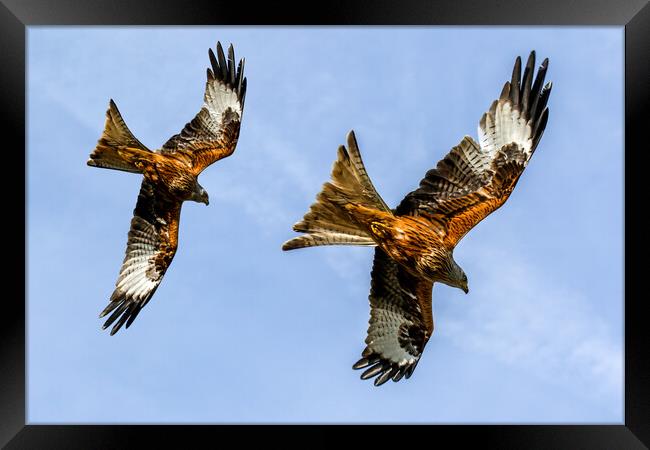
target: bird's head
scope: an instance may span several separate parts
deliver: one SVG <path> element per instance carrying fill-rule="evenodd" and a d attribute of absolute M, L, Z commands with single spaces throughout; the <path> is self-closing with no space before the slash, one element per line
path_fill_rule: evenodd
<path fill-rule="evenodd" d="M 192 194 L 191 200 L 192 200 L 199 203 L 203 203 L 207 205 L 209 205 L 209 196 L 206 190 L 201 186 L 197 183 L 195 189 Z"/>
<path fill-rule="evenodd" d="M 453 257 L 453 250 L 449 250 L 441 247 L 433 247 L 429 253 L 422 255 L 418 265 L 418 271 L 428 279 L 434 282 L 440 282 L 452 287 L 458 288 L 462 290 L 467 294 L 469 292 L 468 285 L 468 279 L 464 271 L 455 261 Z"/>
<path fill-rule="evenodd" d="M 469 293 L 468 283 L 468 279 L 466 274 L 461 269 L 462 275 L 461 275 L 459 284 L 455 287 L 457 287 L 461 289 L 467 294 Z"/>
<path fill-rule="evenodd" d="M 458 288 L 462 290 L 467 294 L 469 291 L 468 284 L 468 280 L 467 276 L 461 267 L 457 264 L 453 258 L 453 255 L 450 254 L 445 269 L 445 277 L 441 281 L 449 286 Z"/>

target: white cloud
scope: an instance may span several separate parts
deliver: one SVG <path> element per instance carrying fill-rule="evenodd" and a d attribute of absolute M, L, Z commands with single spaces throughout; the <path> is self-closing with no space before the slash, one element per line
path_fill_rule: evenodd
<path fill-rule="evenodd" d="M 623 359 L 622 350 L 605 321 L 592 307 L 588 298 L 581 294 L 556 283 L 537 268 L 526 263 L 515 254 L 487 246 L 474 249 L 474 257 L 481 260 L 480 268 L 470 275 L 474 289 L 467 301 L 454 303 L 445 313 L 445 320 L 436 330 L 462 348 L 488 355 L 501 362 L 523 370 L 542 380 L 574 389 L 577 394 L 622 396 L 623 376 Z"/>

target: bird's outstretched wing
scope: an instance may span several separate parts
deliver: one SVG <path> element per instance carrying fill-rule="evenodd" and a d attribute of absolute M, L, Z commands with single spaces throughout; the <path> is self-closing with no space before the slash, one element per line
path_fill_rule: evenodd
<path fill-rule="evenodd" d="M 375 377 L 374 385 L 378 386 L 391 379 L 396 382 L 403 377 L 410 378 L 434 329 L 431 299 L 433 282 L 412 275 L 380 249 L 376 248 L 371 278 L 371 291 L 369 296 L 371 309 L 367 339 L 365 341 L 367 345 L 362 354 L 362 358 L 352 367 L 356 369 L 367 368 L 361 376 L 362 380 Z"/>
<path fill-rule="evenodd" d="M 176 252 L 180 214 L 182 203 L 165 197 L 154 189 L 152 184 L 144 180 L 141 187 L 130 228 L 125 256 L 116 285 L 109 304 L 100 314 L 101 318 L 112 312 L 103 327 L 105 329 L 117 320 L 111 331 L 112 336 L 126 323 L 127 329 L 141 310 L 152 297 L 160 283 Z"/>
<path fill-rule="evenodd" d="M 544 131 L 548 117 L 547 103 L 552 85 L 544 82 L 549 59 L 543 61 L 533 82 L 535 55 L 534 50 L 529 56 L 522 79 L 521 74 L 521 59 L 517 57 L 510 82 L 506 82 L 499 99 L 494 101 L 489 109 L 481 118 L 478 129 L 480 146 L 468 135 L 438 163 L 436 168 L 427 172 L 418 189 L 408 194 L 396 209 L 398 215 L 421 215 L 446 229 L 446 242 L 453 246 L 474 226 L 503 204 L 509 196 L 535 150 Z"/>
<path fill-rule="evenodd" d="M 228 57 L 227 62 L 220 43 L 217 43 L 217 57 L 210 48 L 209 55 L 212 67 L 207 69 L 207 79 L 203 105 L 201 109 L 191 122 L 187 123 L 181 132 L 173 136 L 165 143 L 160 151 L 164 154 L 176 154 L 183 157 L 192 168 L 196 176 L 208 166 L 218 160 L 231 155 L 234 151 L 238 140 L 245 98 L 247 80 L 243 76 L 245 59 L 241 60 L 235 69 L 235 58 L 232 44 L 228 50 Z"/>

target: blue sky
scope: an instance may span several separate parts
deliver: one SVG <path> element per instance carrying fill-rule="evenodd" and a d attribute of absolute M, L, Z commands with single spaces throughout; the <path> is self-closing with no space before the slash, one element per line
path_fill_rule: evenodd
<path fill-rule="evenodd" d="M 314 423 L 382 422 L 390 423 L 623 423 L 623 28 L 307 27 L 146 27 L 140 28 L 28 27 L 28 142 L 27 161 L 28 423 Z M 531 49 L 551 60 L 547 78 L 554 82 L 548 127 L 531 162 L 508 202 L 474 229 L 458 245 L 454 257 L 469 276 L 470 294 L 438 284 L 433 291 L 436 330 L 411 380 L 375 387 L 350 368 L 364 347 L 369 309 L 367 300 L 373 251 L 367 248 L 335 247 L 281 252 L 281 243 L 295 235 L 290 226 L 300 219 L 327 178 L 338 146 L 354 128 L 370 176 L 388 205 L 396 205 L 465 133 L 475 137 L 478 121 L 509 77 L 516 55 L 526 57 Z M 237 58 L 245 56 L 248 88 L 241 135 L 235 154 L 208 168 L 199 179 L 210 195 L 210 206 L 187 202 L 182 211 L 178 253 L 155 296 L 131 327 L 110 338 L 97 316 L 109 300 L 124 253 L 129 225 L 141 180 L 137 175 L 86 167 L 86 160 L 101 133 L 109 97 L 115 100 L 132 132 L 149 148 L 157 148 L 196 114 L 202 102 L 208 47 L 233 42 Z"/>

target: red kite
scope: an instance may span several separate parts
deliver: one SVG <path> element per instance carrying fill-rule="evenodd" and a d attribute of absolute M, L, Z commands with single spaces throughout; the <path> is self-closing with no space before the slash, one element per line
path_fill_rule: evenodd
<path fill-rule="evenodd" d="M 99 316 L 103 317 L 112 312 L 102 328 L 105 329 L 117 320 L 110 333 L 114 334 L 126 323 L 127 329 L 156 291 L 177 250 L 179 221 L 182 203 L 188 200 L 209 204 L 208 194 L 198 182 L 197 176 L 209 165 L 232 154 L 238 141 L 245 97 L 247 80 L 243 77 L 244 59 L 240 60 L 236 69 L 233 46 L 229 46 L 227 62 L 220 42 L 217 45 L 217 56 L 209 49 L 211 66 L 208 70 L 203 106 L 191 122 L 187 123 L 181 132 L 173 136 L 158 150 L 152 151 L 135 138 L 124 122 L 114 102 L 110 100 L 104 131 L 87 163 L 91 166 L 137 173 L 144 175 L 128 237 L 126 253 L 110 302 Z"/>
<path fill-rule="evenodd" d="M 287 241 L 282 248 L 286 250 L 323 245 L 363 245 L 376 247 L 369 298 L 371 309 L 366 346 L 354 369 L 367 368 L 361 376 L 362 380 L 374 377 L 376 387 L 391 379 L 396 382 L 411 376 L 434 329 L 432 309 L 432 286 L 437 281 L 468 292 L 467 276 L 453 258 L 453 250 L 461 238 L 478 223 L 506 202 L 536 149 L 547 123 L 548 113 L 547 102 L 553 85 L 543 84 L 549 60 L 543 60 L 533 83 L 535 53 L 531 51 L 521 80 L 521 59 L 517 57 L 510 82 L 506 82 L 500 96 L 480 119 L 478 130 L 480 144 L 467 135 L 422 179 L 418 188 L 407 195 L 395 210 L 391 210 L 377 193 L 365 170 L 354 133 L 350 132 L 347 138 L 348 148 L 340 145 L 331 176 L 302 220 L 294 225 L 293 230 L 306 234 Z"/>

